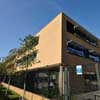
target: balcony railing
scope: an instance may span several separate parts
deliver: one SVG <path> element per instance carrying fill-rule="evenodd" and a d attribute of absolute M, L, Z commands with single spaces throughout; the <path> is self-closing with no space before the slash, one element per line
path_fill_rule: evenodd
<path fill-rule="evenodd" d="M 83 40 L 96 47 L 98 46 L 97 40 L 96 37 L 92 36 L 94 35 L 88 34 L 87 34 L 81 30 L 81 29 L 70 22 L 68 21 L 66 21 L 67 25 L 66 23 L 67 27 L 67 30 L 68 32 L 73 34 L 77 37 Z"/>
<path fill-rule="evenodd" d="M 97 54 L 93 49 L 92 52 L 90 52 L 92 51 L 85 48 L 79 44 L 73 41 L 72 40 L 69 44 L 68 42 L 67 49 L 68 52 L 78 56 L 84 57 L 92 60 L 95 62 L 99 62 L 100 60 L 100 54 Z"/>

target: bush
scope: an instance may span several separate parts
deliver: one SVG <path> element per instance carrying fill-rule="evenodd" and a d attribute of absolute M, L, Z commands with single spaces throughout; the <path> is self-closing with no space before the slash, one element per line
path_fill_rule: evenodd
<path fill-rule="evenodd" d="M 8 95 L 8 99 L 11 100 L 18 100 L 19 99 L 19 95 L 13 94 L 12 95 Z"/>
<path fill-rule="evenodd" d="M 14 92 L 9 90 L 7 91 L 7 90 L 8 89 L 2 86 L 0 86 L 0 100 L 18 100 L 20 96 Z M 7 97 L 6 95 L 5 97 L 6 90 L 7 92 Z"/>

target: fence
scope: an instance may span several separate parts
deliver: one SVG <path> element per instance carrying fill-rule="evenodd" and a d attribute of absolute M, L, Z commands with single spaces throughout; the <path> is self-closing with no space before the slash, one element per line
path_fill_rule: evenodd
<path fill-rule="evenodd" d="M 11 80 L 10 84 L 16 87 L 18 87 L 22 89 L 24 88 L 24 79 L 25 81 L 26 83 L 26 90 L 37 94 L 41 96 L 49 98 L 51 100 L 96 100 L 94 99 L 98 100 L 99 97 L 95 96 L 98 92 L 100 88 L 100 77 L 99 69 L 100 71 L 99 64 L 83 64 L 81 65 L 72 65 L 62 66 L 58 66 L 54 68 L 49 69 L 48 67 L 47 69 L 31 70 L 29 72 L 28 70 L 26 79 L 25 80 L 24 78 L 26 72 L 25 71 L 16 73 L 16 74 L 10 76 Z M 7 76 L 5 80 L 7 80 L 4 82 L 8 83 L 9 81 L 9 76 Z"/>
<path fill-rule="evenodd" d="M 96 99 L 94 97 L 94 95 L 96 95 L 100 88 L 100 81 L 99 64 L 85 64 L 81 65 L 70 65 L 63 67 L 63 81 L 62 79 L 63 84 L 61 85 L 63 85 L 62 93 L 63 97 L 64 95 L 63 100 L 92 100 Z"/>
<path fill-rule="evenodd" d="M 95 96 L 95 100 L 100 100 L 100 95 L 96 95 L 98 94 L 94 95 Z"/>

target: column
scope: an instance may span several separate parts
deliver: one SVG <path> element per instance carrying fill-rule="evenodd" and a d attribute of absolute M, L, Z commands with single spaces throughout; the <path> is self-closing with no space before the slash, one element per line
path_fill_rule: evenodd
<path fill-rule="evenodd" d="M 95 66 L 97 79 L 98 85 L 99 91 L 100 89 L 100 76 L 99 69 L 99 65 L 100 64 L 96 63 Z"/>

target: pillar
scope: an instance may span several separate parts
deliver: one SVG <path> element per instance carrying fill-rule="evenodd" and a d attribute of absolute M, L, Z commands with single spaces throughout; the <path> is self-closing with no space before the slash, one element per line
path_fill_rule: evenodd
<path fill-rule="evenodd" d="M 95 66 L 97 79 L 98 85 L 99 91 L 100 89 L 100 75 L 99 68 L 99 64 L 97 63 L 96 62 Z"/>

